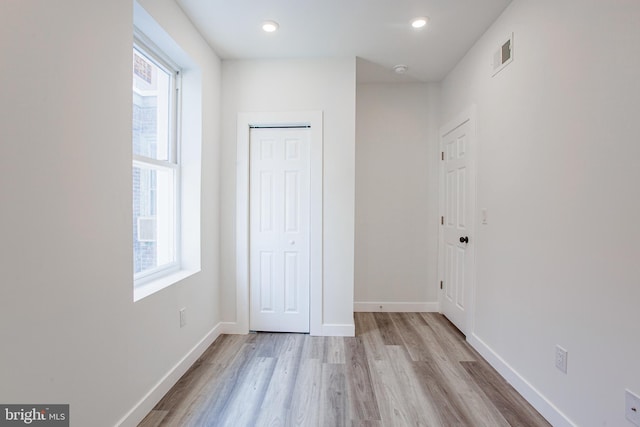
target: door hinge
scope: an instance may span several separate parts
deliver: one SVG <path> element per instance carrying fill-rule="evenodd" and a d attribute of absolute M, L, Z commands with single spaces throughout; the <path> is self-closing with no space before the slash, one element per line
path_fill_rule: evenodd
<path fill-rule="evenodd" d="M 441 160 L 444 161 L 444 152 L 441 152 Z"/>
<path fill-rule="evenodd" d="M 443 281 L 440 281 L 440 289 L 443 289 Z"/>
<path fill-rule="evenodd" d="M 444 216 L 441 216 L 441 225 L 444 225 Z"/>

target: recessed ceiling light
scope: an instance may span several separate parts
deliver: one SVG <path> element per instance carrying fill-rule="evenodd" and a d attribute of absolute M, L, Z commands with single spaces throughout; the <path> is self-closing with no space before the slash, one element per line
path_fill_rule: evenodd
<path fill-rule="evenodd" d="M 413 19 L 411 23 L 412 27 L 417 29 L 422 28 L 426 26 L 429 20 L 429 18 L 427 17 L 419 17 L 417 18 Z"/>
<path fill-rule="evenodd" d="M 394 72 L 398 74 L 405 74 L 408 70 L 408 66 L 403 64 L 398 64 L 393 67 Z"/>
<path fill-rule="evenodd" d="M 262 23 L 262 28 L 264 31 L 269 33 L 277 31 L 279 27 L 278 23 L 274 21 L 266 21 Z"/>

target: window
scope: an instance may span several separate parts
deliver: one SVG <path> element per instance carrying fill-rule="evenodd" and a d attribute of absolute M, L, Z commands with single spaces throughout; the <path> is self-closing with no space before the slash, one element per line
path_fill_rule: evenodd
<path fill-rule="evenodd" d="M 134 257 L 133 302 L 138 301 L 201 272 L 201 206 L 203 125 L 203 69 L 147 12 L 138 2 L 134 1 L 132 66 L 133 92 L 133 192 L 133 211 L 132 240 Z"/>
<path fill-rule="evenodd" d="M 137 40 L 133 48 L 133 133 L 132 137 L 133 151 L 133 229 L 134 285 L 137 286 L 176 271 L 180 268 L 180 258 L 178 253 L 180 233 L 179 221 L 180 213 L 180 169 L 177 133 L 179 73 L 178 69 Z"/>

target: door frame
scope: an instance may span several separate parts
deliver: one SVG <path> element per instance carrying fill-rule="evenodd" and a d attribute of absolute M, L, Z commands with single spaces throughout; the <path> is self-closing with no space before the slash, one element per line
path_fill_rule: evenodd
<path fill-rule="evenodd" d="M 469 188 L 473 193 L 470 198 L 471 204 L 470 209 L 471 213 L 470 226 L 472 231 L 471 236 L 474 246 L 472 269 L 468 274 L 467 305 L 465 309 L 465 331 L 463 331 L 467 338 L 473 334 L 475 326 L 476 266 L 477 253 L 478 249 L 477 240 L 478 233 L 476 225 L 477 207 L 477 155 L 478 151 L 477 124 L 477 108 L 474 104 L 464 110 L 444 125 L 440 127 L 438 137 L 438 159 L 444 150 L 443 143 L 445 136 L 469 121 L 469 162 L 470 184 Z M 444 234 L 440 219 L 445 213 L 445 177 L 444 162 L 439 159 L 439 178 L 438 195 L 439 199 L 438 232 L 438 283 L 444 280 L 445 271 L 444 260 Z M 442 310 L 444 289 L 439 289 L 438 296 L 438 303 L 442 314 Z"/>
<path fill-rule="evenodd" d="M 323 111 L 299 111 L 297 112 L 262 112 L 238 113 L 237 124 L 236 211 L 236 320 L 238 333 L 245 334 L 249 332 L 249 277 L 250 273 L 249 260 L 249 194 L 250 176 L 249 161 L 250 127 L 257 126 L 285 127 L 290 126 L 309 126 L 310 134 L 310 252 L 310 278 L 309 325 L 310 335 L 322 335 L 323 258 L 323 243 L 322 239 L 323 219 Z"/>

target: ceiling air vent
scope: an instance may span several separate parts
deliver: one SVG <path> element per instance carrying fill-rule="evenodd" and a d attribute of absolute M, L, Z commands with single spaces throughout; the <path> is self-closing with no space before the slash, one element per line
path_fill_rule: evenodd
<path fill-rule="evenodd" d="M 513 32 L 507 40 L 502 43 L 494 53 L 493 58 L 493 76 L 494 76 L 507 66 L 513 59 Z"/>

